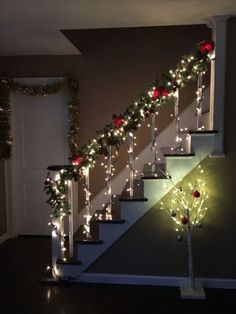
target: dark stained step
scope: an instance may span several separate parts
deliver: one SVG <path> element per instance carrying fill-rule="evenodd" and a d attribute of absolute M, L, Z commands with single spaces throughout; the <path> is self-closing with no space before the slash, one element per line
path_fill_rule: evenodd
<path fill-rule="evenodd" d="M 125 219 L 110 219 L 112 220 L 104 219 L 98 219 L 97 221 L 98 223 L 107 224 L 123 224 L 125 221 Z"/>
<path fill-rule="evenodd" d="M 77 243 L 85 245 L 95 245 L 104 243 L 102 242 L 104 241 L 100 240 L 86 239 L 84 240 L 80 240 L 75 243 Z"/>
<path fill-rule="evenodd" d="M 127 192 L 128 186 L 129 188 L 129 184 L 128 181 L 119 199 L 119 201 L 148 201 L 148 200 L 145 196 L 144 198 L 143 181 L 139 179 L 140 180 L 136 179 L 138 180 L 134 180 L 134 190 L 133 197 L 130 197 L 129 192 L 128 190 Z"/>
<path fill-rule="evenodd" d="M 141 177 L 143 179 L 167 179 L 171 178 L 166 174 L 165 168 L 165 164 L 161 163 L 159 163 L 155 165 L 154 173 L 152 170 L 152 165 L 148 164 L 144 164 L 143 173 Z"/>
<path fill-rule="evenodd" d="M 186 152 L 185 151 L 181 152 L 177 150 L 176 151 L 174 150 L 170 150 L 172 149 L 168 147 L 164 147 L 162 148 L 161 149 L 161 150 L 164 156 L 164 157 L 183 158 L 192 158 L 196 155 L 194 153 L 190 153 Z"/>
<path fill-rule="evenodd" d="M 67 258 L 66 261 L 62 260 L 63 259 L 58 259 L 57 262 L 57 264 L 61 264 L 76 265 L 80 265 L 81 263 L 81 261 L 78 261 L 76 258 L 72 257 L 74 258 Z"/>
<path fill-rule="evenodd" d="M 69 168 L 73 167 L 73 165 L 51 165 L 47 167 L 47 170 L 52 171 L 59 171 L 63 169 L 71 169 Z"/>
<path fill-rule="evenodd" d="M 188 134 L 193 135 L 213 135 L 218 133 L 218 131 L 216 130 L 190 130 L 189 129 Z"/>

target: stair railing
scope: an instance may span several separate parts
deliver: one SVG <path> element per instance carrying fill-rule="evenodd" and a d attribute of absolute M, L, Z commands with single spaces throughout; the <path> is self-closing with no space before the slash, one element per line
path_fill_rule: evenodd
<path fill-rule="evenodd" d="M 124 140 L 128 138 L 128 146 L 129 189 L 128 189 L 130 198 L 134 197 L 134 179 L 135 175 L 134 164 L 134 131 L 144 120 L 146 107 L 149 114 L 152 112 L 151 121 L 152 133 L 151 131 L 152 142 L 151 146 L 152 154 L 152 170 L 155 170 L 157 162 L 157 153 L 156 149 L 157 139 L 157 132 L 155 118 L 155 114 L 159 106 L 167 100 L 174 99 L 175 142 L 173 150 L 177 152 L 183 150 L 181 144 L 179 113 L 179 89 L 184 86 L 190 81 L 197 78 L 197 129 L 202 127 L 202 81 L 203 69 L 209 61 L 208 52 L 207 47 L 200 56 L 192 57 L 186 58 L 175 72 L 171 71 L 166 86 L 172 86 L 167 90 L 152 86 L 150 91 L 137 102 L 133 105 L 132 109 L 128 109 L 124 115 L 121 115 L 117 118 L 114 130 L 111 125 L 106 126 L 104 130 L 98 132 L 98 138 L 90 140 L 89 144 L 81 152 L 82 156 L 76 157 L 77 163 L 70 166 L 63 167 L 50 178 L 45 188 L 47 193 L 51 195 L 48 201 L 53 210 L 52 217 L 53 258 L 53 267 L 56 271 L 56 262 L 59 256 L 63 260 L 67 259 L 65 254 L 66 248 L 65 243 L 64 218 L 68 213 L 70 217 L 69 222 L 69 255 L 73 256 L 73 235 L 74 231 L 73 220 L 73 201 L 72 184 L 68 183 L 79 176 L 85 176 L 85 194 L 86 202 L 84 231 L 85 229 L 86 240 L 91 239 L 90 225 L 91 217 L 91 196 L 89 183 L 89 168 L 94 166 L 101 149 L 105 149 L 107 156 L 107 175 L 106 179 L 108 212 L 111 213 L 112 199 L 111 191 L 112 163 L 112 145 L 116 147 L 123 144 Z M 196 76 L 185 75 L 186 71 L 192 72 Z M 135 115 L 134 121 L 130 118 Z M 104 140 L 107 133 L 107 142 Z M 58 200 L 58 195 L 62 198 Z M 136 112 L 133 111 L 138 108 Z M 132 126 L 129 125 L 131 121 Z"/>

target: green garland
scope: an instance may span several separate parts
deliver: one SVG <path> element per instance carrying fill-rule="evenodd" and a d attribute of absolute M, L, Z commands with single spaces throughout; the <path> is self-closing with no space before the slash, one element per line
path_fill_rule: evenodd
<path fill-rule="evenodd" d="M 21 84 L 17 82 L 10 78 L 2 77 L 0 83 L 0 159 L 9 159 L 11 156 L 11 152 L 13 140 L 10 134 L 10 115 L 11 111 L 10 106 L 10 91 L 21 94 L 31 96 L 46 96 L 58 93 L 68 89 L 71 97 L 70 101 L 68 103 L 68 115 L 69 121 L 68 142 L 72 159 L 79 153 L 78 145 L 79 139 L 79 129 L 78 112 L 79 108 L 78 91 L 79 86 L 78 83 L 78 79 L 74 77 L 70 77 L 51 84 L 35 85 L 31 85 Z"/>
<path fill-rule="evenodd" d="M 173 101 L 176 91 L 182 88 L 190 81 L 196 80 L 199 74 L 206 71 L 213 54 L 214 42 L 204 42 L 197 45 L 197 49 L 192 53 L 183 57 L 181 61 L 177 66 L 175 70 L 171 70 L 164 74 L 160 84 L 158 80 L 132 104 L 123 114 L 118 115 L 113 115 L 113 123 L 106 124 L 103 129 L 96 131 L 97 136 L 90 139 L 87 145 L 82 146 L 79 150 L 78 155 L 72 161 L 71 165 L 60 171 L 60 179 L 56 182 L 48 175 L 45 185 L 45 190 L 49 197 L 47 202 L 53 209 L 54 216 L 59 217 L 70 213 L 68 206 L 62 207 L 60 200 L 56 196 L 61 190 L 65 190 L 67 185 L 67 180 L 76 179 L 83 174 L 86 167 L 94 167 L 99 156 L 108 154 L 109 146 L 113 146 L 118 150 L 130 134 L 137 130 L 146 117 L 156 112 L 160 106 L 163 106 Z"/>

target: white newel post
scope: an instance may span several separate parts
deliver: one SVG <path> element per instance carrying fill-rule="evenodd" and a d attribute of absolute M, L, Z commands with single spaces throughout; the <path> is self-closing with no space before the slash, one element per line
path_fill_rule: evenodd
<path fill-rule="evenodd" d="M 52 277 L 56 280 L 58 275 L 57 264 L 57 260 L 59 259 L 63 259 L 64 255 L 64 253 L 62 250 L 62 246 L 61 235 L 63 234 L 64 237 L 64 221 L 63 221 L 59 218 L 52 218 L 51 224 L 52 236 Z M 60 171 L 55 171 L 52 176 L 53 180 L 57 181 L 60 175 Z"/>
<path fill-rule="evenodd" d="M 133 153 L 134 141 L 134 137 L 132 132 L 130 132 L 129 135 L 129 147 L 128 151 L 129 159 L 129 193 L 130 197 L 133 197 L 134 183 L 134 171 L 133 167 L 134 157 Z"/>
<path fill-rule="evenodd" d="M 215 60 L 211 60 L 211 75 L 210 98 L 210 123 L 211 129 L 217 130 L 218 134 L 213 139 L 214 143 L 214 147 L 211 156 L 216 157 L 224 157 L 224 114 L 225 92 L 225 76 L 226 54 L 227 25 L 227 21 L 230 16 L 215 16 L 212 20 L 212 38 L 215 44 Z"/>
<path fill-rule="evenodd" d="M 61 243 L 60 239 L 61 229 L 60 219 L 53 218 L 51 226 L 52 226 L 52 277 L 55 279 L 57 279 L 57 261 L 60 257 L 61 259 Z"/>
<path fill-rule="evenodd" d="M 90 211 L 91 207 L 90 194 L 90 190 L 89 173 L 89 167 L 86 167 L 84 171 L 85 179 L 85 189 L 86 207 L 85 219 L 85 223 L 84 228 L 85 226 L 86 239 L 90 239 L 91 238 L 90 227 L 91 214 Z"/>

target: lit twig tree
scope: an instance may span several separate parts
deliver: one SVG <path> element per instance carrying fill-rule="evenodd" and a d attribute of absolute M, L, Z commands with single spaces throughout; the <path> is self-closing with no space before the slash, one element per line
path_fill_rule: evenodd
<path fill-rule="evenodd" d="M 208 209 L 208 201 L 209 196 L 207 190 L 207 186 L 204 177 L 204 171 L 201 165 L 196 168 L 197 173 L 195 173 L 191 176 L 190 180 L 184 180 L 174 186 L 171 192 L 171 196 L 167 202 L 161 202 L 161 209 L 166 211 L 171 218 L 175 224 L 175 229 L 177 233 L 177 240 L 180 241 L 186 235 L 187 239 L 188 251 L 188 266 L 190 286 L 193 291 L 195 288 L 195 281 L 193 265 L 192 240 L 192 235 L 194 228 L 201 228 L 202 226 L 203 220 Z"/>

